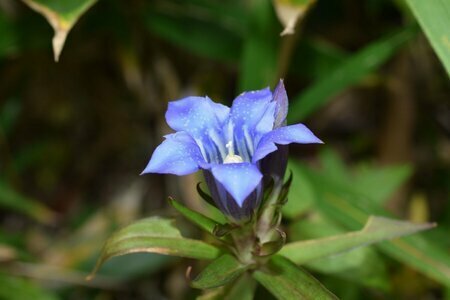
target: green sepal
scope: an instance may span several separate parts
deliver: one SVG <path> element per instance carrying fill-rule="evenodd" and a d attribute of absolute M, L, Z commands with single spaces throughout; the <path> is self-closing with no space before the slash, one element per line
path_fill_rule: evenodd
<path fill-rule="evenodd" d="M 288 200 L 287 195 L 288 197 L 289 190 L 293 180 L 293 173 L 290 169 L 289 174 L 289 176 L 286 182 L 284 183 L 279 195 L 278 200 L 278 202 L 281 206 L 285 204 Z"/>
<path fill-rule="evenodd" d="M 210 217 L 215 220 L 217 220 L 218 223 L 223 224 L 227 223 L 228 222 L 226 216 L 217 208 L 215 203 L 211 196 L 203 190 L 200 188 L 201 182 L 200 182 L 198 183 L 197 184 L 196 189 L 201 198 L 205 201 L 204 203 L 207 208 L 207 210 L 210 214 Z"/>
<path fill-rule="evenodd" d="M 255 249 L 253 252 L 254 255 L 260 257 L 265 257 L 273 255 L 282 249 L 285 244 L 286 240 L 286 234 L 281 230 L 277 228 L 278 229 L 275 229 L 276 234 L 274 239 L 268 242 L 261 244 L 257 244 Z"/>
<path fill-rule="evenodd" d="M 219 238 L 221 238 L 226 236 L 229 234 L 235 229 L 239 228 L 238 226 L 231 224 L 227 223 L 229 224 L 216 224 L 216 225 L 213 229 L 213 235 Z"/>
<path fill-rule="evenodd" d="M 214 205 L 214 201 L 213 199 L 207 192 L 203 191 L 201 187 L 200 188 L 201 182 L 198 182 L 196 186 L 196 189 L 198 193 L 201 197 L 204 200 L 208 203 L 212 205 Z"/>
<path fill-rule="evenodd" d="M 270 179 L 267 179 L 267 183 L 265 183 L 264 188 L 264 189 L 261 206 L 263 206 L 267 200 L 268 200 L 271 195 L 274 188 L 275 182 L 273 178 L 274 177 L 265 177 Z"/>

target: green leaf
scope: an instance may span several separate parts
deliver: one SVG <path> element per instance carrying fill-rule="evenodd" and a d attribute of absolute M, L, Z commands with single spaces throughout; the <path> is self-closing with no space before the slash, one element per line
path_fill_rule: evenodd
<path fill-rule="evenodd" d="M 3 135 L 8 136 L 14 127 L 18 120 L 19 115 L 22 108 L 22 103 L 16 98 L 11 98 L 2 103 L 2 107 L 0 111 L 0 129 Z M 1 45 L 3 37 L 1 31 L 2 31 L 1 16 L 0 14 L 0 58 L 2 55 L 2 45 Z"/>
<path fill-rule="evenodd" d="M 424 0 L 406 0 L 406 2 L 410 7 L 429 40 L 431 44 L 445 68 L 450 77 L 450 30 L 449 32 L 450 24 L 450 2 L 446 0 L 422 1 Z"/>
<path fill-rule="evenodd" d="M 293 180 L 293 184 L 292 184 L 288 194 L 288 200 L 286 204 L 282 207 L 283 216 L 289 219 L 293 219 L 297 217 L 306 212 L 313 206 L 315 197 L 313 188 L 311 183 L 309 179 L 306 175 L 298 165 L 293 163 L 289 163 L 288 170 L 292 171 Z"/>
<path fill-rule="evenodd" d="M 84 13 L 94 4 L 95 4 L 97 0 L 66 0 L 62 1 L 58 0 L 23 0 L 28 6 L 45 17 L 54 30 L 53 45 L 54 57 L 55 61 L 58 61 L 61 52 L 68 34 L 71 29 L 81 16 Z"/>
<path fill-rule="evenodd" d="M 249 6 L 250 15 L 248 19 L 248 29 L 242 51 L 240 70 L 240 75 L 239 90 L 244 91 L 260 89 L 269 85 L 274 84 L 278 81 L 276 72 L 277 66 L 279 37 L 276 25 L 277 21 L 273 12 L 271 4 L 269 0 L 253 0 L 248 2 Z"/>
<path fill-rule="evenodd" d="M 222 224 L 207 217 L 202 214 L 192 210 L 183 205 L 172 198 L 169 198 L 169 203 L 179 212 L 189 220 L 198 226 L 202 229 L 211 234 L 213 233 L 213 231 L 217 224 Z"/>
<path fill-rule="evenodd" d="M 321 173 L 345 186 L 357 191 L 372 201 L 381 204 L 399 188 L 411 174 L 411 169 L 410 165 L 391 166 L 379 168 L 371 167 L 367 165 L 361 165 L 353 169 L 347 168 L 344 162 L 337 154 L 337 153 L 328 148 L 321 152 L 320 157 L 322 168 Z M 289 161 L 288 169 L 292 171 L 294 183 L 291 187 L 288 196 L 288 202 L 282 207 L 283 216 L 289 219 L 293 219 L 308 212 L 313 206 L 317 196 L 314 189 L 314 185 L 306 169 L 292 161 Z"/>
<path fill-rule="evenodd" d="M 45 206 L 38 202 L 21 194 L 5 183 L 0 181 L 0 206 L 11 210 L 25 214 L 40 222 L 48 224 L 53 222 L 56 217 L 54 213 Z"/>
<path fill-rule="evenodd" d="M 412 174 L 412 168 L 408 165 L 388 166 L 380 168 L 375 168 L 362 165 L 356 170 L 356 174 L 352 178 L 354 187 L 361 193 L 380 205 L 384 204 L 389 198 Z"/>
<path fill-rule="evenodd" d="M 167 266 L 174 262 L 173 257 L 149 253 L 135 253 L 132 255 L 117 256 L 113 259 L 108 261 L 108 263 L 104 264 L 100 270 L 96 274 L 98 277 L 102 276 L 111 279 L 116 279 L 119 281 L 128 281 L 145 276 L 156 273 Z M 89 266 L 82 268 L 87 272 L 91 272 L 94 262 L 89 261 Z"/>
<path fill-rule="evenodd" d="M 381 243 L 378 247 L 382 252 L 412 267 L 426 275 L 440 282 L 450 288 L 450 257 L 447 249 L 443 249 L 437 246 L 433 241 L 422 236 L 412 236 L 390 242 Z"/>
<path fill-rule="evenodd" d="M 243 300 L 253 300 L 256 288 L 256 282 L 248 273 L 244 273 L 237 279 L 228 285 L 214 289 L 206 290 L 203 295 L 197 297 L 197 300 L 232 300 L 236 299 Z"/>
<path fill-rule="evenodd" d="M 350 57 L 328 74 L 329 75 L 316 82 L 304 92 L 291 101 L 288 118 L 288 123 L 294 123 L 308 116 L 323 106 L 332 99 L 333 96 L 359 81 L 365 76 L 375 70 L 393 55 L 404 43 L 412 38 L 417 32 L 412 28 L 407 28 L 395 34 L 384 37 L 372 43 Z"/>
<path fill-rule="evenodd" d="M 151 217 L 136 222 L 120 230 L 114 234 L 106 241 L 101 254 L 94 269 L 89 278 L 93 276 L 104 262 L 112 257 L 134 253 L 153 253 L 199 259 L 214 259 L 220 254 L 220 250 L 214 246 L 198 240 L 189 239 L 183 237 L 175 226 L 173 220 L 159 217 Z"/>
<path fill-rule="evenodd" d="M 355 283 L 385 291 L 389 291 L 390 282 L 387 276 L 386 266 L 382 258 L 373 247 L 362 247 L 341 254 L 326 257 L 309 262 L 304 265 L 305 268 L 324 274 L 329 274 L 346 280 Z M 302 219 L 292 224 L 289 228 L 289 237 L 294 240 L 307 240 L 327 237 L 345 233 L 345 229 L 333 222 L 317 214 L 313 214 L 307 219 Z"/>
<path fill-rule="evenodd" d="M 320 157 L 322 168 L 322 172 L 335 181 L 339 182 L 360 193 L 378 204 L 383 204 L 406 180 L 411 175 L 412 171 L 410 165 L 389 166 L 380 168 L 371 167 L 367 165 L 360 165 L 356 170 L 351 170 L 347 168 L 344 161 L 339 157 L 337 153 L 328 147 L 321 152 Z"/>
<path fill-rule="evenodd" d="M 333 178 L 335 180 L 339 180 L 343 182 L 348 181 L 352 181 L 354 179 L 350 179 L 350 175 L 345 163 L 342 158 L 338 154 L 338 153 L 330 148 L 324 148 L 320 153 L 320 160 L 322 172 L 327 174 L 327 177 Z"/>
<path fill-rule="evenodd" d="M 54 294 L 49 291 L 45 290 L 36 284 L 29 280 L 21 278 L 5 275 L 7 274 L 0 274 L 0 299 L 17 300 L 31 299 L 36 300 L 55 300 L 59 298 Z"/>
<path fill-rule="evenodd" d="M 256 283 L 252 277 L 248 273 L 244 273 L 243 275 L 232 284 L 230 288 L 226 289 L 226 293 L 223 299 L 228 300 L 232 300 L 236 299 L 243 300 L 253 300 L 256 287 Z"/>
<path fill-rule="evenodd" d="M 240 275 L 247 270 L 249 266 L 244 265 L 239 262 L 235 257 L 229 254 L 224 254 L 215 260 L 211 263 L 192 281 L 191 286 L 195 288 L 202 289 L 208 289 L 217 287 L 225 285 L 234 280 Z"/>
<path fill-rule="evenodd" d="M 8 17 L 4 12 L 0 10 L 0 58 L 10 55 L 18 51 L 18 41 L 13 22 Z"/>
<path fill-rule="evenodd" d="M 288 258 L 297 264 L 302 264 L 306 262 L 332 255 L 340 254 L 360 247 L 365 246 L 385 240 L 395 238 L 431 228 L 436 225 L 430 223 L 420 224 L 415 224 L 410 222 L 394 220 L 382 217 L 371 216 L 362 230 L 324 238 L 305 241 L 300 241 L 288 244 L 278 253 Z"/>
<path fill-rule="evenodd" d="M 230 29 L 213 19 L 208 20 L 194 15 L 188 15 L 188 13 L 196 10 L 195 8 L 187 9 L 182 8 L 178 11 L 174 11 L 169 9 L 165 10 L 155 7 L 150 7 L 144 13 L 144 22 L 148 29 L 162 38 L 169 41 L 174 44 L 193 53 L 210 58 L 228 62 L 234 62 L 238 60 L 241 51 L 242 41 L 239 31 Z"/>
<path fill-rule="evenodd" d="M 316 174 L 309 171 L 310 180 L 314 182 L 315 189 L 317 196 L 315 203 L 317 208 L 328 218 L 343 225 L 350 230 L 355 230 L 362 226 L 370 214 L 384 215 L 389 217 L 389 214 L 369 199 L 357 191 L 348 186 L 343 185 L 326 177 L 326 174 Z M 382 252 L 410 266 L 432 278 L 442 283 L 450 286 L 450 257 L 445 249 L 439 246 L 439 241 L 432 240 L 422 235 L 418 234 L 416 235 L 402 238 L 398 240 L 384 242 L 376 245 Z"/>
<path fill-rule="evenodd" d="M 293 300 L 291 299 L 338 299 L 329 291 L 318 281 L 303 269 L 298 267 L 292 262 L 286 258 L 278 255 L 276 255 L 269 260 L 268 264 L 253 273 L 253 277 L 276 297 L 279 299 Z"/>
<path fill-rule="evenodd" d="M 294 34 L 296 25 L 303 18 L 304 18 L 307 12 L 317 0 L 273 0 L 274 7 L 278 17 L 280 21 L 283 25 L 285 29 L 281 32 L 281 36 L 290 34 Z"/>
<path fill-rule="evenodd" d="M 374 249 L 368 248 L 360 248 L 334 256 L 330 256 L 309 262 L 304 265 L 304 267 L 312 271 L 344 279 L 350 282 L 377 289 L 384 291 L 388 291 L 390 288 L 390 282 L 385 263 L 381 256 Z"/>
<path fill-rule="evenodd" d="M 319 38 L 315 38 L 313 39 L 305 37 L 300 40 L 293 55 L 289 70 L 292 75 L 301 76 L 315 80 L 326 77 L 334 69 L 341 64 L 348 57 L 347 53 L 338 47 L 326 41 Z"/>

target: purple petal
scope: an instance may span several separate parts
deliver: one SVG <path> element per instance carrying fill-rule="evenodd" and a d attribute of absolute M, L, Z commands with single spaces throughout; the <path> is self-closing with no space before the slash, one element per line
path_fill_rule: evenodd
<path fill-rule="evenodd" d="M 206 129 L 217 129 L 221 128 L 223 122 L 228 118 L 229 112 L 229 108 L 223 105 L 214 102 L 207 97 L 188 97 L 177 101 L 169 102 L 168 109 L 166 113 L 166 120 L 171 128 L 177 131 L 185 131 L 195 138 L 202 136 L 209 130 Z"/>
<path fill-rule="evenodd" d="M 274 91 L 273 96 L 273 100 L 276 104 L 275 116 L 274 129 L 284 126 L 286 126 L 286 120 L 288 109 L 288 99 L 283 80 L 281 78 L 280 80 Z"/>
<path fill-rule="evenodd" d="M 198 170 L 200 165 L 204 165 L 204 160 L 196 143 L 190 135 L 185 132 L 180 132 L 173 134 L 165 135 L 166 140 L 156 148 L 147 166 L 141 174 L 152 173 L 161 173 L 165 174 L 168 173 L 178 175 L 186 175 L 194 172 Z"/>
<path fill-rule="evenodd" d="M 230 193 L 238 205 L 241 207 L 245 199 L 258 185 L 262 179 L 262 175 L 259 170 L 254 164 L 248 163 L 231 163 L 229 164 L 222 164 L 213 166 L 211 170 L 214 178 L 222 184 L 229 194 Z"/>
<path fill-rule="evenodd" d="M 262 135 L 267 133 L 273 130 L 276 107 L 276 103 L 272 102 L 267 105 L 267 108 L 260 120 L 257 124 L 255 128 L 255 133 L 259 135 Z"/>
<path fill-rule="evenodd" d="M 209 103 L 213 109 L 216 116 L 221 124 L 223 124 L 228 118 L 230 113 L 230 109 L 229 107 L 219 103 L 217 103 L 213 101 L 208 97 L 206 97 L 209 101 Z"/>
<path fill-rule="evenodd" d="M 267 110 L 272 99 L 272 94 L 269 88 L 260 90 L 247 92 L 241 94 L 234 100 L 231 108 L 230 117 L 234 124 L 235 128 L 241 128 L 245 125 L 252 132 L 256 126 L 262 118 Z M 271 120 L 272 126 L 273 124 L 273 120 Z"/>
<path fill-rule="evenodd" d="M 253 162 L 256 162 L 263 158 L 268 154 L 278 149 L 277 148 L 276 144 L 286 145 L 292 143 L 310 144 L 311 143 L 323 143 L 320 139 L 315 136 L 305 125 L 301 124 L 297 124 L 295 125 L 287 126 L 279 128 L 268 133 L 263 136 L 258 144 L 252 159 Z"/>

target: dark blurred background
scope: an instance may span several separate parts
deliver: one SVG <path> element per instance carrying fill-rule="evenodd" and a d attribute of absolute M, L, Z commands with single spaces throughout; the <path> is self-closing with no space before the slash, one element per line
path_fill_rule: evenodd
<path fill-rule="evenodd" d="M 242 91 L 274 86 L 280 77 L 284 78 L 290 101 L 289 123 L 305 122 L 325 143 L 324 147 L 296 145 L 291 148 L 291 169 L 294 179 L 284 222 L 290 240 L 313 238 L 361 228 L 364 220 L 351 218 L 355 210 L 362 215 L 381 214 L 419 222 L 438 221 L 439 227 L 423 235 L 403 252 L 376 247 L 307 267 L 342 299 L 450 299 L 450 209 L 448 201 L 450 193 L 450 85 L 445 70 L 403 1 L 372 0 L 316 1 L 299 21 L 293 35 L 279 36 L 284 29 L 274 9 L 284 1 L 224 0 L 98 1 L 82 15 L 69 34 L 58 63 L 54 62 L 51 44 L 53 31 L 45 18 L 20 1 L 0 0 L 0 299 L 194 299 L 199 292 L 191 289 L 183 274 L 189 265 L 201 268 L 196 262 L 155 255 L 131 255 L 113 259 L 104 266 L 97 277 L 89 282 L 83 280 L 92 268 L 104 242 L 114 229 L 144 216 L 155 215 L 175 215 L 165 200 L 170 195 L 201 211 L 202 207 L 194 185 L 202 179 L 197 175 L 182 177 L 155 175 L 139 176 L 154 149 L 170 131 L 163 118 L 168 102 L 189 95 L 206 95 L 227 105 Z M 342 211 L 335 208 L 329 194 L 343 197 Z M 185 224 L 188 235 L 199 237 L 199 232 Z M 256 299 L 271 299 L 261 287 Z"/>

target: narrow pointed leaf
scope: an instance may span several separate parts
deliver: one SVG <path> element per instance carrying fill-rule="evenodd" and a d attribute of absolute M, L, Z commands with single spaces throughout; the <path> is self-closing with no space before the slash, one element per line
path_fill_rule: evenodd
<path fill-rule="evenodd" d="M 303 19 L 308 11 L 317 0 L 273 0 L 274 7 L 277 15 L 284 28 L 280 35 L 282 36 L 285 35 L 294 34 L 295 30 L 296 24 Z"/>
<path fill-rule="evenodd" d="M 160 5 L 156 5 L 149 1 L 148 5 L 142 12 L 144 24 L 148 30 L 166 40 L 192 53 L 213 59 L 228 62 L 234 62 L 238 60 L 242 45 L 241 33 L 243 30 L 246 12 L 241 7 L 241 3 L 236 1 L 187 1 L 181 4 L 176 4 L 176 2 L 171 2 L 170 9 L 165 9 Z M 197 12 L 200 8 L 203 11 L 200 18 Z"/>
<path fill-rule="evenodd" d="M 61 299 L 55 295 L 57 294 L 51 292 L 32 280 L 27 279 L 13 276 L 6 274 L 2 272 L 0 275 L 0 299 L 17 300 L 27 299 L 40 300 L 56 300 Z"/>
<path fill-rule="evenodd" d="M 378 204 L 383 205 L 397 189 L 399 189 L 404 182 L 409 178 L 412 173 L 412 169 L 410 165 L 395 165 L 379 168 L 370 168 L 366 166 L 358 168 L 357 172 L 351 180 L 353 185 L 363 194 L 370 198 Z"/>
<path fill-rule="evenodd" d="M 332 99 L 333 96 L 361 80 L 366 75 L 372 72 L 390 58 L 403 44 L 414 36 L 417 31 L 413 28 L 407 28 L 391 36 L 384 37 L 370 44 L 347 59 L 322 79 L 315 83 L 304 92 L 292 100 L 288 117 L 288 123 L 294 123 L 308 116 L 323 106 Z"/>
<path fill-rule="evenodd" d="M 211 234 L 212 234 L 214 229 L 217 224 L 222 224 L 207 217 L 202 214 L 192 210 L 183 205 L 172 198 L 169 198 L 169 203 L 179 212 L 185 217 L 192 222 L 202 229 Z"/>
<path fill-rule="evenodd" d="M 279 36 L 278 22 L 274 13 L 270 0 L 264 0 L 262 1 L 249 1 L 249 14 L 247 20 L 247 30 L 241 53 L 239 91 L 253 90 L 260 89 L 270 84 L 276 84 L 279 79 L 276 74 L 280 39 Z"/>
<path fill-rule="evenodd" d="M 0 58 L 3 58 L 15 53 L 16 53 L 19 48 L 18 37 L 15 31 L 15 27 L 13 22 L 4 11 L 0 11 Z M 0 126 L 4 124 L 3 115 L 0 120 Z M 3 113 L 4 107 L 0 113 L 0 117 Z M 8 100 L 3 106 L 9 102 Z"/>
<path fill-rule="evenodd" d="M 42 204 L 35 200 L 27 197 L 21 194 L 5 183 L 0 181 L 0 207 L 9 209 L 14 211 L 19 212 L 31 217 L 36 220 L 40 222 L 48 224 L 52 223 L 55 219 L 56 215 L 52 211 Z"/>
<path fill-rule="evenodd" d="M 306 262 L 325 257 L 338 254 L 385 240 L 391 239 L 431 228 L 436 225 L 431 223 L 417 224 L 409 222 L 390 219 L 382 217 L 371 216 L 362 230 L 334 236 L 318 239 L 296 242 L 288 244 L 280 251 L 280 254 L 288 258 L 298 264 L 302 264 Z"/>
<path fill-rule="evenodd" d="M 329 291 L 317 280 L 303 269 L 298 267 L 292 262 L 286 258 L 278 255 L 275 255 L 263 269 L 258 270 L 253 273 L 253 277 L 268 290 L 278 299 L 284 299 L 288 300 L 297 299 L 336 299 L 338 298 Z"/>
<path fill-rule="evenodd" d="M 248 266 L 244 265 L 238 261 L 235 257 L 229 254 L 224 254 L 215 260 L 206 267 L 191 283 L 192 287 L 200 289 L 208 289 L 217 287 L 225 285 L 235 279 L 244 272 L 248 269 Z"/>
<path fill-rule="evenodd" d="M 315 197 L 313 186 L 311 181 L 305 173 L 298 165 L 290 161 L 287 169 L 291 171 L 293 176 L 293 183 L 290 188 L 288 192 L 287 198 L 288 200 L 286 204 L 282 206 L 283 217 L 290 219 L 294 219 L 305 213 L 312 208 Z"/>
<path fill-rule="evenodd" d="M 450 2 L 446 0 L 422 1 L 424 0 L 406 0 L 406 2 L 410 7 L 430 42 L 445 68 L 450 77 L 450 34 L 449 30 L 450 26 Z"/>
<path fill-rule="evenodd" d="M 390 214 L 358 191 L 331 178 L 327 177 L 326 173 L 316 173 L 303 166 L 302 169 L 313 184 L 315 193 L 315 197 L 314 201 L 317 209 L 326 217 L 342 225 L 346 228 L 352 230 L 358 230 L 364 223 L 370 214 L 383 215 L 389 217 Z M 424 234 L 417 234 L 412 236 L 404 237 L 394 241 L 388 241 L 375 245 L 379 250 L 393 258 L 450 287 L 450 256 L 440 241 L 429 238 Z M 439 227 L 433 230 L 440 231 Z M 445 231 L 441 233 L 445 236 Z"/>
<path fill-rule="evenodd" d="M 89 278 L 91 278 L 105 261 L 112 257 L 133 253 L 153 253 L 190 258 L 207 260 L 216 258 L 220 253 L 219 249 L 202 241 L 184 238 L 174 224 L 173 220 L 157 217 L 151 217 L 136 222 L 120 230 L 111 236 L 104 245 L 100 258 L 98 260 L 95 268 Z"/>
<path fill-rule="evenodd" d="M 397 165 L 378 167 L 366 165 L 361 165 L 353 170 L 346 167 L 344 160 L 335 152 L 328 148 L 321 152 L 320 159 L 323 171 L 335 180 L 357 191 L 371 199 L 373 201 L 381 205 L 408 179 L 412 172 L 412 168 L 408 165 Z"/>
<path fill-rule="evenodd" d="M 232 300 L 236 299 L 245 300 L 254 300 L 254 295 L 256 288 L 256 283 L 254 279 L 247 273 L 245 273 L 231 285 L 231 287 L 226 290 L 224 297 L 225 300 Z"/>
<path fill-rule="evenodd" d="M 253 300 L 256 288 L 256 281 L 248 273 L 244 273 L 237 279 L 233 282 L 226 286 L 221 287 L 204 291 L 205 292 L 201 296 L 197 297 L 197 300 L 233 300 L 237 299 L 242 300 Z"/>
<path fill-rule="evenodd" d="M 329 256 L 311 261 L 306 263 L 302 266 L 309 270 L 323 274 L 328 274 L 365 286 L 378 289 L 387 292 L 390 285 L 387 275 L 386 265 L 381 255 L 372 247 L 362 247 L 337 255 Z M 295 241 L 323 238 L 348 232 L 337 224 L 321 217 L 319 214 L 313 217 L 299 220 L 293 223 L 288 230 L 290 238 Z"/>
<path fill-rule="evenodd" d="M 66 0 L 62 1 L 58 0 L 23 0 L 29 7 L 45 17 L 54 30 L 54 36 L 52 41 L 55 61 L 58 61 L 61 52 L 68 34 L 71 29 L 84 12 L 85 13 L 97 0 Z"/>

